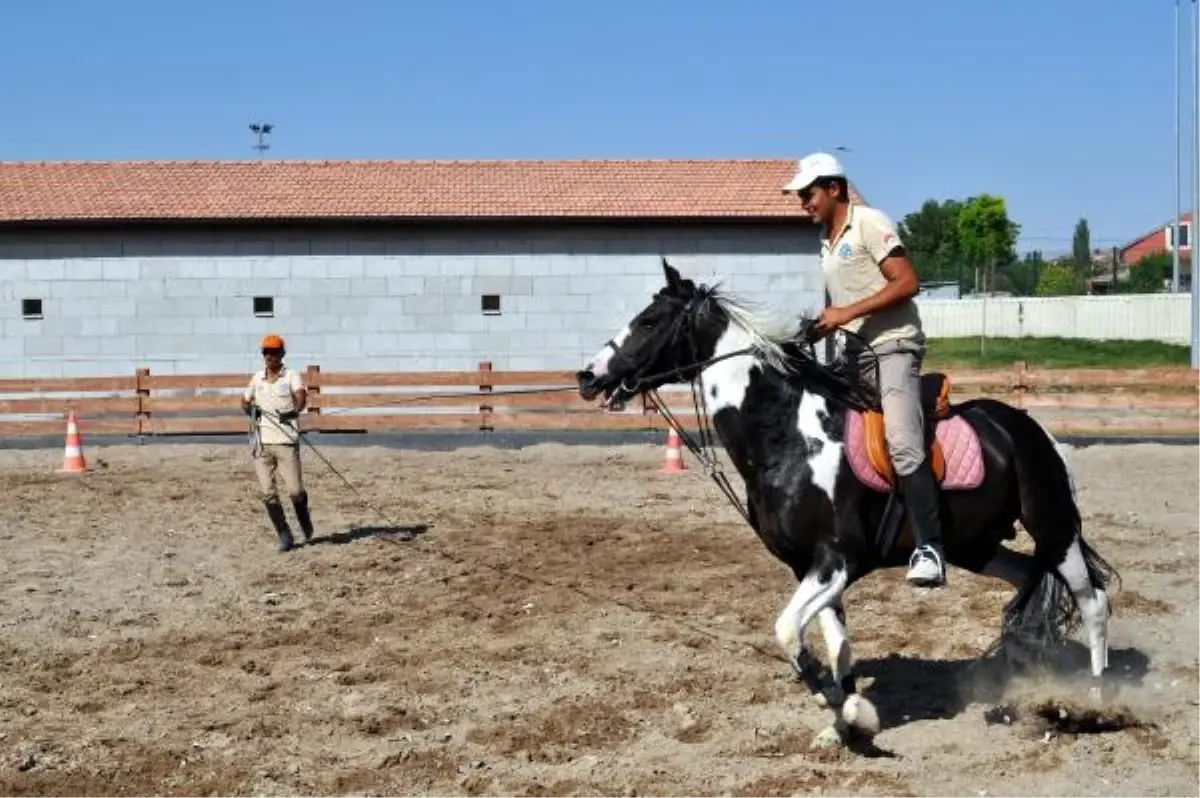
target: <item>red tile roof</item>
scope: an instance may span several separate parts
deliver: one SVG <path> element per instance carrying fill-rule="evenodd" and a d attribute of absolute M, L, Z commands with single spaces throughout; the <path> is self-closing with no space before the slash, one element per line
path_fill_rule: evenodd
<path fill-rule="evenodd" d="M 420 219 L 503 218 L 806 218 L 796 198 L 780 191 L 796 169 L 794 159 L 751 159 L 741 160 L 411 161 L 236 161 L 0 162 L 0 223 L 87 221 L 183 220 Z"/>

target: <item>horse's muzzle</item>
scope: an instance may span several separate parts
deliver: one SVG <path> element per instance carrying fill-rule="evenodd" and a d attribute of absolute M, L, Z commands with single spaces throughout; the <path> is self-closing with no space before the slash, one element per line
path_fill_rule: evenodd
<path fill-rule="evenodd" d="M 603 409 L 618 411 L 623 409 L 630 394 L 626 392 L 620 384 L 610 378 L 597 378 L 592 371 L 587 370 L 576 372 L 575 379 L 578 384 L 580 397 L 587 401 L 592 401 L 603 394 L 604 400 L 602 404 Z"/>
<path fill-rule="evenodd" d="M 601 393 L 602 387 L 599 380 L 597 380 L 593 372 L 589 370 L 582 370 L 575 373 L 575 378 L 579 388 L 580 397 L 587 401 L 592 401 Z"/>

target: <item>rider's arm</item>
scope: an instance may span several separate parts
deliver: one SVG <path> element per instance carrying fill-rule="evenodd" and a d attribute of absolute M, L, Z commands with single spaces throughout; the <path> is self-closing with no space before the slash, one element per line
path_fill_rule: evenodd
<path fill-rule="evenodd" d="M 845 310 L 855 318 L 874 313 L 915 296 L 919 291 L 919 280 L 914 267 L 891 221 L 881 213 L 869 214 L 860 214 L 863 236 L 869 251 L 878 264 L 881 271 L 888 283 L 876 293 L 846 307 Z"/>

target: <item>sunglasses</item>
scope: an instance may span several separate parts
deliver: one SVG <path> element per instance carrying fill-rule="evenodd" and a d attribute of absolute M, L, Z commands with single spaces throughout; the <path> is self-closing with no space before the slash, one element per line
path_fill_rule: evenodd
<path fill-rule="evenodd" d="M 283 350 L 275 348 L 267 348 L 261 350 L 262 356 L 283 356 Z"/>

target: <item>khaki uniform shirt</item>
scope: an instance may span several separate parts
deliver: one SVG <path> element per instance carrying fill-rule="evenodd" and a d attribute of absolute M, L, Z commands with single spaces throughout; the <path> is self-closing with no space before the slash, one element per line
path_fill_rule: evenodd
<path fill-rule="evenodd" d="M 293 392 L 303 388 L 299 373 L 283 365 L 274 382 L 267 382 L 265 369 L 255 372 L 243 394 L 247 401 L 253 400 L 264 411 L 274 416 L 280 413 L 295 410 L 295 403 Z M 281 422 L 274 418 L 258 418 L 260 440 L 263 445 L 278 444 L 291 444 L 296 442 L 297 438 L 294 422 Z"/>
<path fill-rule="evenodd" d="M 874 294 L 886 286 L 888 281 L 879 266 L 892 250 L 901 244 L 896 228 L 888 216 L 879 210 L 850 203 L 845 224 L 837 238 L 831 241 L 823 237 L 821 241 L 821 264 L 831 301 L 836 306 L 850 305 Z M 843 327 L 863 337 L 872 347 L 888 341 L 906 339 L 923 342 L 924 337 L 916 304 L 910 299 L 897 305 L 854 320 Z M 854 339 L 848 339 L 847 344 L 852 347 L 859 343 Z"/>

